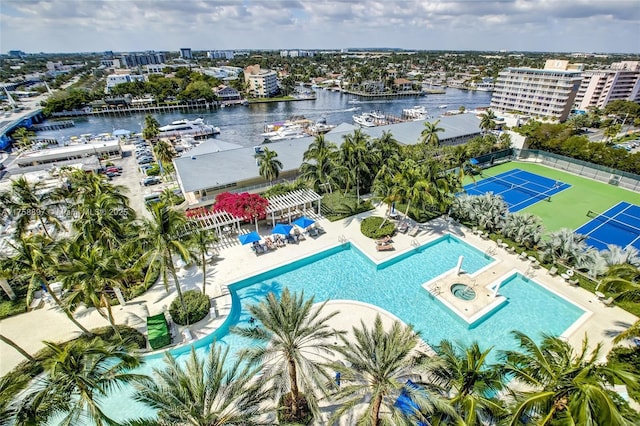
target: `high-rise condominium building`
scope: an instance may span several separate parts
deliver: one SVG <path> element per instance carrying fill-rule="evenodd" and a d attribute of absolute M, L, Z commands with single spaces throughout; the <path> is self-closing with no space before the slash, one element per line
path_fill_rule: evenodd
<path fill-rule="evenodd" d="M 249 91 L 252 97 L 257 97 L 261 98 L 270 97 L 277 94 L 279 90 L 277 76 L 276 72 L 271 70 L 262 70 L 258 64 L 246 67 L 244 73 L 245 82 L 249 84 Z"/>
<path fill-rule="evenodd" d="M 640 102 L 640 62 L 636 61 L 622 61 L 624 62 L 613 63 L 609 69 L 603 70 L 590 70 L 582 72 L 582 82 L 575 100 L 574 107 L 581 110 L 587 110 L 594 107 L 603 108 L 610 102 L 614 100 L 624 100 L 636 102 Z"/>
<path fill-rule="evenodd" d="M 180 51 L 180 56 L 182 59 L 186 59 L 188 60 L 193 59 L 191 48 L 181 48 Z"/>
<path fill-rule="evenodd" d="M 490 106 L 493 110 L 501 112 L 516 112 L 532 116 L 553 118 L 562 121 L 566 120 L 570 113 L 581 82 L 581 65 L 570 64 L 566 61 L 560 60 L 547 60 L 544 69 L 524 68 L 508 68 L 500 73 L 495 84 Z"/>

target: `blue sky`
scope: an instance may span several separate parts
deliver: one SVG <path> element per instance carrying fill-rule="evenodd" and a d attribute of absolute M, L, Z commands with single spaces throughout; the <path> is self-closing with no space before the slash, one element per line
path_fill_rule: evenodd
<path fill-rule="evenodd" d="M 195 50 L 236 49 L 332 49 L 360 47 L 388 47 L 431 50 L 487 50 L 640 53 L 640 0 L 437 0 L 427 1 L 405 0 L 301 0 L 47 0 L 2 0 L 0 11 L 0 51 L 21 50 L 28 52 L 47 52 L 177 50 L 181 47 L 190 47 Z"/>

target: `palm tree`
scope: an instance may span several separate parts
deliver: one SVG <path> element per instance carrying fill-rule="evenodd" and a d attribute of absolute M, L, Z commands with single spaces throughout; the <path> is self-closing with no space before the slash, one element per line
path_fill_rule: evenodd
<path fill-rule="evenodd" d="M 479 127 L 482 129 L 485 134 L 490 130 L 494 129 L 496 125 L 495 121 L 496 117 L 495 113 L 491 109 L 487 109 L 484 113 L 481 114 L 481 119 Z"/>
<path fill-rule="evenodd" d="M 259 377 L 261 366 L 253 367 L 243 363 L 242 358 L 236 358 L 233 364 L 227 365 L 228 347 L 223 351 L 213 344 L 206 359 L 200 359 L 192 346 L 190 358 L 184 364 L 176 360 L 170 352 L 166 352 L 165 359 L 166 369 L 154 369 L 153 381 L 143 380 L 134 384 L 137 389 L 135 399 L 157 410 L 158 415 L 157 424 L 166 425 L 187 424 L 196 426 L 251 425 L 261 424 L 260 417 L 270 412 L 268 400 L 273 392 L 265 387 L 265 381 Z"/>
<path fill-rule="evenodd" d="M 12 138 L 17 142 L 17 146 L 22 150 L 26 149 L 32 146 L 33 142 L 32 138 L 35 136 L 35 132 L 29 130 L 25 127 L 20 127 L 13 133 Z"/>
<path fill-rule="evenodd" d="M 269 181 L 270 184 L 279 177 L 280 170 L 283 168 L 281 161 L 277 159 L 278 153 L 267 148 L 263 148 L 261 152 L 255 154 L 255 158 L 258 160 L 259 170 L 259 174 L 264 178 Z"/>
<path fill-rule="evenodd" d="M 542 240 L 540 246 L 542 254 L 544 258 L 549 258 L 553 261 L 559 260 L 563 263 L 569 265 L 576 263 L 587 252 L 587 246 L 585 242 L 585 236 L 576 234 L 571 229 L 564 228 L 550 233 L 546 239 Z"/>
<path fill-rule="evenodd" d="M 213 243 L 218 241 L 217 236 L 211 230 L 197 229 L 191 236 L 193 245 L 197 248 L 201 258 L 201 264 L 203 276 L 202 293 L 206 294 L 205 288 L 206 284 L 206 268 L 208 252 L 210 247 Z"/>
<path fill-rule="evenodd" d="M 528 248 L 533 248 L 540 242 L 543 232 L 543 226 L 539 217 L 529 213 L 516 213 L 512 214 L 507 214 L 502 233 L 506 236 L 523 245 Z"/>
<path fill-rule="evenodd" d="M 581 348 L 577 353 L 569 343 L 557 337 L 544 335 L 542 342 L 538 345 L 529 337 L 520 332 L 514 331 L 514 336 L 519 341 L 520 350 L 504 351 L 503 356 L 505 362 L 504 371 L 507 375 L 513 376 L 516 386 L 523 385 L 529 390 L 521 391 L 511 390 L 516 403 L 511 412 L 511 419 L 508 425 L 519 425 L 525 416 L 540 425 L 561 424 L 626 425 L 632 424 L 621 411 L 620 399 L 610 387 L 616 382 L 625 384 L 627 388 L 636 391 L 640 389 L 638 372 L 624 370 L 622 365 L 612 366 L 600 363 L 603 348 L 599 342 L 589 354 L 586 336 Z"/>
<path fill-rule="evenodd" d="M 375 152 L 372 148 L 368 135 L 364 134 L 361 129 L 356 129 L 353 133 L 343 136 L 344 141 L 340 148 L 340 161 L 342 166 L 343 176 L 345 183 L 345 194 L 352 183 L 355 187 L 357 196 L 357 203 L 360 204 L 360 192 L 362 179 L 369 176 L 371 172 L 370 166 L 378 161 L 379 153 Z"/>
<path fill-rule="evenodd" d="M 466 425 L 485 424 L 494 424 L 506 415 L 506 411 L 502 404 L 495 396 L 503 387 L 504 377 L 498 368 L 487 364 L 487 358 L 492 348 L 482 351 L 476 341 L 468 347 L 457 346 L 444 339 L 435 349 L 438 355 L 426 361 L 425 366 L 429 376 L 429 382 L 438 386 L 448 397 L 450 403 L 463 420 Z M 452 420 L 441 414 L 439 421 L 448 425 Z"/>
<path fill-rule="evenodd" d="M 113 249 L 119 246 L 121 242 L 129 236 L 132 223 L 136 216 L 134 210 L 130 208 L 128 198 L 125 194 L 128 189 L 124 186 L 110 184 L 102 175 L 90 174 L 80 171 L 71 173 L 67 178 L 67 184 L 61 187 L 54 195 L 59 204 L 64 204 L 73 219 L 74 238 L 89 244 L 101 244 Z"/>
<path fill-rule="evenodd" d="M 607 265 L 612 266 L 627 263 L 640 268 L 640 251 L 633 246 L 630 245 L 624 248 L 617 245 L 607 245 L 607 249 L 602 251 L 602 255 Z"/>
<path fill-rule="evenodd" d="M 140 365 L 140 356 L 133 354 L 130 347 L 122 345 L 110 345 L 98 338 L 90 341 L 75 340 L 66 344 L 58 344 L 50 342 L 44 342 L 49 352 L 47 358 L 42 362 L 45 372 L 21 398 L 22 400 L 17 410 L 18 424 L 45 424 L 52 416 L 65 415 L 60 424 L 69 425 L 86 423 L 87 417 L 98 426 L 118 424 L 99 407 L 101 399 L 124 384 L 130 383 L 135 379 L 142 380 L 147 376 L 141 376 L 127 371 Z"/>
<path fill-rule="evenodd" d="M 35 358 L 32 356 L 21 347 L 17 344 L 11 339 L 1 334 L 0 335 L 0 341 L 1 341 L 14 349 L 29 361 L 34 362 L 35 362 Z"/>
<path fill-rule="evenodd" d="M 428 202 L 435 201 L 430 192 L 430 184 L 423 174 L 424 169 L 413 160 L 407 159 L 400 164 L 399 171 L 392 179 L 393 184 L 392 187 L 395 195 L 408 203 L 405 212 L 406 217 L 412 204 L 422 205 Z"/>
<path fill-rule="evenodd" d="M 51 288 L 49 278 L 53 274 L 52 267 L 57 264 L 57 259 L 55 255 L 55 246 L 50 239 L 44 236 L 37 235 L 23 237 L 16 243 L 8 242 L 15 253 L 8 263 L 12 271 L 17 275 L 22 275 L 28 277 L 28 287 L 26 304 L 30 306 L 34 291 L 39 290 L 43 285 L 56 304 L 75 325 L 84 333 L 90 336 L 92 333 L 76 320 L 68 307 L 67 308 Z"/>
<path fill-rule="evenodd" d="M 159 135 L 160 131 L 159 129 L 160 125 L 158 121 L 154 117 L 150 115 L 146 115 L 144 121 L 143 138 L 146 140 L 154 140 Z"/>
<path fill-rule="evenodd" d="M 304 293 L 292 294 L 285 287 L 279 300 L 275 294 L 270 292 L 263 301 L 248 308 L 250 313 L 261 326 L 255 327 L 235 327 L 232 332 L 255 340 L 260 344 L 247 350 L 246 354 L 252 363 L 261 362 L 264 367 L 266 377 L 273 377 L 278 394 L 285 394 L 282 403 L 285 412 L 294 420 L 304 417 L 307 404 L 313 413 L 317 413 L 317 391 L 324 388 L 326 383 L 330 378 L 324 366 L 318 360 L 332 355 L 334 347 L 330 342 L 343 333 L 330 328 L 328 322 L 339 312 L 334 312 L 324 315 L 323 310 L 326 303 L 314 308 L 314 297 L 304 300 Z"/>
<path fill-rule="evenodd" d="M 605 277 L 599 283 L 595 290 L 601 288 L 607 291 L 618 293 L 614 300 L 621 301 L 625 300 L 632 301 L 636 301 L 640 300 L 640 268 L 636 267 L 630 264 L 625 263 L 616 265 L 609 267 Z"/>
<path fill-rule="evenodd" d="M 438 127 L 440 120 L 436 120 L 436 121 L 432 123 L 426 120 L 424 123 L 425 128 L 421 131 L 420 142 L 428 146 L 439 147 L 439 139 L 438 132 L 444 132 L 445 130 L 444 128 Z"/>
<path fill-rule="evenodd" d="M 170 164 L 176 155 L 172 145 L 168 142 L 163 140 L 159 140 L 155 145 L 153 149 L 156 159 L 160 163 L 163 176 L 166 174 L 166 166 Z"/>
<path fill-rule="evenodd" d="M 183 307 L 185 306 L 183 297 L 174 262 L 173 256 L 176 255 L 186 263 L 190 262 L 191 256 L 185 241 L 186 218 L 183 213 L 173 209 L 161 202 L 150 206 L 151 220 L 144 220 L 142 235 L 134 242 L 143 248 L 144 252 L 137 265 L 148 265 L 145 281 L 151 276 L 153 268 L 159 268 L 162 275 L 162 280 L 166 290 L 170 289 L 167 272 L 171 274 L 178 296 Z"/>
<path fill-rule="evenodd" d="M 455 418 L 455 412 L 451 409 L 447 409 L 446 404 L 437 395 L 429 393 L 425 390 L 420 392 L 409 386 L 405 386 L 408 380 L 415 380 L 420 370 L 419 360 L 422 355 L 416 348 L 419 342 L 419 337 L 411 327 L 404 326 L 395 320 L 387 332 L 383 327 L 381 318 L 378 314 L 370 330 L 362 320 L 360 328 L 352 327 L 353 336 L 340 336 L 342 343 L 338 350 L 344 358 L 343 362 L 332 364 L 332 368 L 339 372 L 343 384 L 332 398 L 341 404 L 334 412 L 329 423 L 334 424 L 347 413 L 357 410 L 354 414 L 358 416 L 354 423 L 373 426 L 382 424 L 405 425 L 416 424 L 416 420 L 427 423 L 425 416 L 443 411 Z M 403 414 L 395 404 L 402 391 L 410 394 L 411 398 L 419 408 L 409 415 Z M 366 410 L 361 409 L 362 404 L 366 404 Z"/>
<path fill-rule="evenodd" d="M 32 222 L 38 222 L 44 233 L 47 237 L 52 238 L 47 228 L 51 226 L 57 231 L 65 229 L 62 223 L 56 214 L 51 192 L 47 191 L 43 188 L 44 183 L 39 181 L 32 184 L 23 176 L 11 182 L 11 190 L 1 198 L 5 206 L 15 221 L 16 225 L 16 236 L 20 237 L 25 233 Z"/>
<path fill-rule="evenodd" d="M 16 402 L 24 390 L 32 379 L 28 374 L 7 374 L 0 378 L 0 426 L 8 426 L 16 424 L 15 417 L 16 414 L 15 409 Z"/>
<path fill-rule="evenodd" d="M 88 247 L 84 246 L 72 248 L 73 254 L 69 262 L 60 265 L 58 271 L 64 287 L 69 290 L 65 297 L 65 304 L 72 312 L 82 306 L 90 306 L 95 308 L 101 316 L 109 322 L 116 336 L 120 339 L 120 334 L 115 323 L 111 306 L 111 298 L 110 294 L 115 288 L 119 288 L 124 280 L 125 272 L 120 268 L 117 253 L 100 246 L 93 245 Z"/>
<path fill-rule="evenodd" d="M 325 185 L 329 185 L 329 191 L 331 191 L 331 184 L 335 181 L 333 174 L 334 163 L 337 156 L 337 149 L 335 145 L 326 141 L 323 134 L 316 136 L 303 155 L 303 162 L 300 168 L 301 174 L 303 179 L 312 185 L 314 190 L 318 190 L 322 189 L 326 191 Z"/>
<path fill-rule="evenodd" d="M 616 336 L 613 340 L 616 343 L 629 339 L 636 338 L 640 338 L 640 320 L 638 320 L 627 329 Z"/>

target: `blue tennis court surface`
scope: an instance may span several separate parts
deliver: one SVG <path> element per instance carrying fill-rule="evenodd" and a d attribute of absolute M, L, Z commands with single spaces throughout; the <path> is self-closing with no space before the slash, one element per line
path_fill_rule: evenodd
<path fill-rule="evenodd" d="M 470 184 L 464 186 L 464 190 L 471 195 L 481 195 L 490 192 L 496 195 L 500 195 L 508 205 L 510 213 L 516 212 L 536 203 L 540 201 L 551 201 L 551 196 L 564 190 L 572 185 L 532 173 L 518 169 L 514 169 L 507 172 L 491 177 L 486 178 L 478 182 Z"/>
<path fill-rule="evenodd" d="M 616 245 L 624 248 L 632 246 L 640 250 L 640 206 L 634 205 L 627 202 L 621 202 L 600 215 L 595 212 L 588 212 L 588 216 L 593 217 L 591 220 L 576 230 L 575 233 L 587 236 L 586 243 L 600 250 L 607 249 L 608 244 Z"/>

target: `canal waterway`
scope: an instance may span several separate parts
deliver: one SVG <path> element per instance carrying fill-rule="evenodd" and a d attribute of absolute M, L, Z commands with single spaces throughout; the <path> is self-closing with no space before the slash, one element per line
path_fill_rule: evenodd
<path fill-rule="evenodd" d="M 218 126 L 222 132 L 216 138 L 226 142 L 234 143 L 246 147 L 250 147 L 260 143 L 265 139 L 259 136 L 264 130 L 265 125 L 284 121 L 293 117 L 303 117 L 315 121 L 324 119 L 329 124 L 353 123 L 352 115 L 377 110 L 390 115 L 401 116 L 403 109 L 423 105 L 431 116 L 436 117 L 443 114 L 448 110 L 458 110 L 462 105 L 468 110 L 490 106 L 491 92 L 469 91 L 447 88 L 443 94 L 428 94 L 424 96 L 387 99 L 366 99 L 347 94 L 316 88 L 317 98 L 313 100 L 252 104 L 248 106 L 229 107 L 211 111 L 201 111 L 152 114 L 162 126 L 175 120 L 201 117 L 209 124 Z M 76 126 L 53 131 L 37 132 L 39 137 L 52 137 L 60 141 L 69 141 L 71 136 L 90 134 L 110 133 L 117 129 L 124 129 L 134 132 L 140 132 L 143 126 L 144 114 L 121 116 L 93 116 L 73 118 Z"/>

